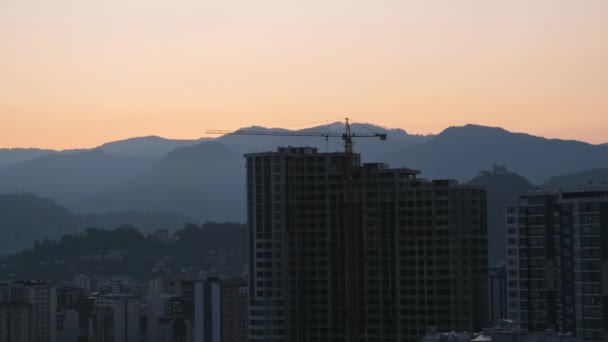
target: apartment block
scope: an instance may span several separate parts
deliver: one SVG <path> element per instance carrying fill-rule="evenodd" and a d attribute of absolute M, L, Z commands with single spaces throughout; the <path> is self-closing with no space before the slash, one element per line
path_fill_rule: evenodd
<path fill-rule="evenodd" d="M 32 308 L 30 304 L 22 302 L 1 301 L 0 304 L 0 341 L 23 342 L 28 342 L 32 340 L 31 337 L 33 330 Z"/>
<path fill-rule="evenodd" d="M 28 320 L 31 327 L 29 334 L 29 341 L 36 342 L 56 342 L 56 331 L 57 319 L 56 315 L 57 307 L 56 287 L 48 282 L 36 280 L 29 281 L 22 281 L 0 284 L 0 300 L 15 303 L 24 303 L 29 305 L 31 309 Z"/>
<path fill-rule="evenodd" d="M 141 319 L 140 315 L 141 309 L 141 300 L 128 295 L 121 295 L 111 294 L 98 297 L 94 299 L 94 310 L 92 316 L 96 342 L 139 342 L 141 338 L 141 327 L 140 329 Z"/>
<path fill-rule="evenodd" d="M 519 322 L 522 328 L 532 331 L 544 331 L 549 330 L 571 334 L 586 341 L 608 341 L 608 188 L 596 187 L 557 191 L 535 191 L 519 197 L 517 203 L 507 209 L 507 254 L 508 310 L 510 318 Z"/>
<path fill-rule="evenodd" d="M 490 322 L 494 325 L 498 324 L 503 320 L 507 319 L 509 316 L 507 312 L 507 284 L 506 265 L 502 264 L 496 267 L 489 268 L 488 272 L 489 274 L 489 293 L 490 315 Z"/>
<path fill-rule="evenodd" d="M 346 341 L 346 287 L 356 291 L 350 306 L 358 312 L 355 326 L 361 341 L 417 341 L 430 325 L 442 330 L 480 331 L 488 322 L 489 312 L 488 301 L 486 192 L 482 187 L 460 185 L 454 180 L 429 180 L 418 178 L 419 171 L 405 168 L 389 168 L 388 164 L 374 163 L 363 164 L 358 153 L 352 156 L 352 180 L 347 184 L 344 174 L 346 159 L 344 153 L 319 153 L 315 148 L 297 147 L 281 147 L 275 152 L 246 154 L 248 219 L 250 239 L 250 294 L 250 339 L 264 341 Z M 345 250 L 347 242 L 354 251 L 355 283 L 347 286 L 345 274 Z M 348 223 L 355 235 L 350 241 L 345 241 L 345 227 Z"/>
<path fill-rule="evenodd" d="M 222 279 L 215 277 L 211 277 L 206 280 L 195 284 L 195 322 L 194 327 L 195 337 L 195 341 L 206 342 L 240 342 L 248 340 L 248 282 L 242 279 Z"/>

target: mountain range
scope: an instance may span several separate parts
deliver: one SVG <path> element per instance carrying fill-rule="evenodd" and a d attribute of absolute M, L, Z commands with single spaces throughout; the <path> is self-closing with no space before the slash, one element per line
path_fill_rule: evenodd
<path fill-rule="evenodd" d="M 14 164 L 25 161 L 34 159 L 48 154 L 57 152 L 57 151 L 46 149 L 24 148 L 16 148 L 12 149 L 0 148 L 0 168 L 9 165 Z"/>
<path fill-rule="evenodd" d="M 515 203 L 518 196 L 534 190 L 537 187 L 520 175 L 515 173 L 504 170 L 499 172 L 483 172 L 466 183 L 473 185 L 480 185 L 486 187 L 487 193 L 487 211 L 488 239 L 488 256 L 489 266 L 495 266 L 506 261 L 506 240 L 505 224 L 506 216 L 506 207 Z"/>
<path fill-rule="evenodd" d="M 543 188 L 574 188 L 584 186 L 608 186 L 608 169 L 604 168 L 605 169 L 595 169 L 553 177 L 542 185 Z"/>
<path fill-rule="evenodd" d="M 183 147 L 191 146 L 207 140 L 204 138 L 193 140 L 182 140 L 168 139 L 156 136 L 147 136 L 141 137 L 131 138 L 124 140 L 106 143 L 96 148 L 112 155 L 140 158 L 145 158 L 160 159 L 175 149 Z"/>
<path fill-rule="evenodd" d="M 224 135 L 219 137 L 190 140 L 174 140 L 157 137 L 134 138 L 105 144 L 94 149 L 70 151 L 26 150 L 0 150 L 0 193 L 29 192 L 52 199 L 78 214 L 133 210 L 181 212 L 200 221 L 245 221 L 245 198 L 244 153 L 276 150 L 277 146 L 314 146 L 321 152 L 343 150 L 341 139 L 327 139 L 315 137 Z M 355 151 L 361 153 L 363 162 L 387 162 L 394 167 L 407 167 L 421 170 L 424 178 L 452 178 L 465 182 L 493 164 L 504 164 L 533 184 L 541 185 L 553 177 L 596 169 L 608 168 L 608 150 L 606 146 L 594 145 L 578 141 L 551 139 L 507 131 L 501 128 L 470 125 L 449 128 L 436 135 L 412 135 L 401 129 L 389 129 L 377 126 L 353 124 L 353 130 L 356 134 L 373 132 L 388 134 L 387 142 L 372 138 L 355 139 Z M 335 123 L 293 132 L 340 133 L 344 131 L 344 123 Z M 243 129 L 258 132 L 291 131 L 282 128 L 250 127 Z"/>
<path fill-rule="evenodd" d="M 40 243 L 46 239 L 57 240 L 68 234 L 72 234 L 80 232 L 87 228 L 92 227 L 104 229 L 116 227 L 127 224 L 131 225 L 144 233 L 150 232 L 161 229 L 175 230 L 181 228 L 186 223 L 197 223 L 196 219 L 174 212 L 147 212 L 129 211 L 117 213 L 77 215 L 50 199 L 41 197 L 28 193 L 0 194 L 0 243 L 0 255 L 17 252 L 31 247 L 37 239 Z"/>

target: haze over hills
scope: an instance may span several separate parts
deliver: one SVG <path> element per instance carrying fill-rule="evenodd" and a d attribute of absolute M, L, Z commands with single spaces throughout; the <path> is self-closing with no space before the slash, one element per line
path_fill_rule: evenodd
<path fill-rule="evenodd" d="M 174 140 L 155 137 L 134 138 L 102 145 L 100 149 L 74 153 L 53 153 L 0 168 L 0 192 L 28 191 L 50 198 L 78 213 L 101 213 L 136 209 L 145 211 L 166 210 L 182 212 L 199 220 L 245 221 L 245 200 L 244 153 L 276 150 L 277 146 L 315 146 L 322 152 L 343 150 L 343 141 L 339 138 L 264 136 L 226 135 L 202 140 Z M 599 168 L 608 168 L 608 151 L 605 147 L 582 142 L 543 138 L 526 134 L 509 132 L 501 128 L 470 125 L 449 128 L 435 136 L 411 135 L 400 129 L 388 129 L 377 126 L 352 124 L 352 130 L 358 134 L 388 133 L 386 142 L 375 138 L 355 138 L 355 151 L 362 154 L 363 162 L 387 162 L 393 167 L 407 167 L 421 170 L 423 178 L 454 178 L 464 182 L 492 164 L 500 163 L 536 184 L 540 184 L 555 176 Z M 340 135 L 344 129 L 344 123 L 332 123 L 295 132 L 325 132 Z M 249 127 L 242 130 L 292 132 L 281 128 Z"/>
<path fill-rule="evenodd" d="M 45 149 L 27 148 L 18 148 L 10 149 L 2 148 L 0 151 L 0 168 L 12 164 L 34 159 L 57 151 Z"/>
<path fill-rule="evenodd" d="M 400 153 L 386 158 L 393 164 L 406 166 L 422 170 L 424 175 L 431 178 L 447 178 L 466 179 L 489 165 L 496 163 L 507 165 L 511 169 L 537 184 L 544 182 L 549 178 L 557 175 L 608 166 L 608 152 L 603 147 L 578 141 L 553 139 L 548 139 L 521 133 L 513 133 L 497 127 L 489 127 L 474 125 L 468 125 L 460 127 L 450 127 L 426 143 L 416 145 L 410 148 L 403 148 Z"/>
<path fill-rule="evenodd" d="M 167 155 L 170 152 L 178 148 L 194 145 L 206 139 L 203 138 L 194 140 L 184 140 L 168 139 L 156 136 L 148 136 L 144 137 L 137 137 L 113 142 L 105 143 L 97 148 L 109 154 L 120 156 L 124 156 L 140 158 L 160 159 Z"/>
<path fill-rule="evenodd" d="M 506 246 L 505 241 L 506 237 L 505 226 L 506 215 L 505 210 L 506 207 L 515 203 L 518 196 L 534 190 L 536 187 L 526 179 L 520 175 L 495 166 L 495 169 L 491 172 L 483 172 L 469 181 L 468 184 L 485 186 L 487 190 L 488 228 L 488 243 L 489 241 L 488 256 L 489 266 L 493 267 L 506 260 L 505 249 Z"/>
<path fill-rule="evenodd" d="M 280 128 L 266 128 L 257 126 L 244 128 L 238 131 L 249 131 L 261 133 L 281 132 L 333 134 L 339 136 L 326 139 L 322 137 L 282 136 L 272 136 L 224 135 L 219 137 L 215 140 L 225 145 L 238 154 L 276 150 L 277 146 L 309 146 L 318 148 L 322 152 L 343 150 L 343 141 L 340 136 L 345 132 L 345 123 L 337 122 L 331 124 L 293 131 Z M 374 159 L 368 161 L 378 161 L 376 156 L 384 155 L 388 151 L 396 151 L 402 147 L 426 142 L 434 137 L 430 135 L 412 135 L 401 129 L 390 129 L 370 124 L 352 124 L 351 129 L 354 134 L 362 135 L 387 134 L 390 138 L 384 142 L 376 138 L 357 138 L 354 142 L 356 152 L 361 154 L 366 158 Z"/>
<path fill-rule="evenodd" d="M 79 212 L 120 211 L 126 208 L 140 210 L 168 210 L 182 212 L 195 217 L 213 221 L 244 221 L 245 190 L 244 185 L 244 161 L 242 156 L 234 153 L 220 143 L 210 141 L 187 147 L 180 148 L 170 153 L 163 159 L 153 164 L 144 172 L 135 178 L 109 187 L 95 194 L 74 207 Z"/>
<path fill-rule="evenodd" d="M 59 238 L 64 235 L 75 232 L 79 227 L 77 218 L 67 209 L 56 204 L 53 200 L 39 197 L 32 194 L 23 194 L 18 193 L 0 195 L 0 233 L 3 237 L 0 240 L 0 254 L 4 254 L 12 252 L 16 252 L 28 247 L 32 247 L 35 240 L 42 240 L 46 238 Z"/>
<path fill-rule="evenodd" d="M 41 196 L 51 198 L 66 206 L 75 206 L 85 198 L 101 191 L 109 186 L 134 178 L 148 168 L 153 161 L 144 159 L 111 155 L 100 150 L 88 150 L 88 151 L 69 154 L 53 153 L 30 160 L 0 168 L 0 193 L 25 192 L 31 192 Z"/>
<path fill-rule="evenodd" d="M 250 136 L 232 135 L 204 137 L 196 139 L 171 139 L 155 136 L 136 137 L 105 143 L 91 150 L 101 150 L 112 155 L 151 159 L 161 159 L 176 148 L 191 146 L 205 141 L 214 140 L 220 141 L 238 153 L 255 152 L 260 151 L 273 150 L 279 145 L 290 144 L 294 146 L 314 146 L 324 151 L 328 148 L 333 151 L 342 149 L 342 140 L 333 138 L 329 139 L 328 145 L 323 138 L 309 137 L 289 137 L 257 136 L 253 145 Z M 357 134 L 384 133 L 389 134 L 391 139 L 389 144 L 420 143 L 430 140 L 434 135 L 425 135 L 409 134 L 402 129 L 389 129 L 371 124 L 360 124 L 354 123 L 351 130 Z M 47 149 L 28 148 L 28 149 L 14 148 L 16 149 L 0 149 L 0 167 L 25 161 L 53 153 L 68 154 L 87 151 L 87 149 L 58 151 Z M 298 130 L 290 130 L 282 128 L 267 128 L 259 126 L 244 127 L 238 131 L 274 132 L 298 132 L 335 133 L 341 135 L 345 129 L 345 124 L 340 122 Z M 357 147 L 365 148 L 370 141 Z M 386 144 L 384 143 L 379 146 L 386 148 Z"/>
<path fill-rule="evenodd" d="M 132 225 L 144 233 L 165 228 L 172 230 L 180 229 L 186 222 L 197 223 L 196 219 L 180 214 L 166 211 L 162 212 L 141 212 L 133 211 L 103 214 L 76 215 L 50 199 L 41 197 L 28 193 L 0 194 L 0 242 L 0 255 L 19 251 L 32 247 L 35 240 L 58 239 L 65 235 L 80 232 L 87 227 L 106 228 L 114 228 L 126 224 Z"/>
<path fill-rule="evenodd" d="M 582 172 L 553 177 L 543 184 L 542 187 L 547 189 L 566 188 L 587 187 L 591 185 L 608 185 L 608 168 L 604 168 L 600 169 L 594 169 Z"/>

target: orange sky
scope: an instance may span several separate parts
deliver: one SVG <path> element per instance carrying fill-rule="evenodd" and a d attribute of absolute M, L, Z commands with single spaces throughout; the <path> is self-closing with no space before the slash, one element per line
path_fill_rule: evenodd
<path fill-rule="evenodd" d="M 475 123 L 546 136 L 576 139 L 596 143 L 608 141 L 608 0 L 421 1 L 391 0 L 375 1 L 339 0 L 278 1 L 130 0 L 18 0 L 0 1 L 0 147 L 42 147 L 58 149 L 95 146 L 107 141 L 152 134 L 173 138 L 193 138 L 202 136 L 205 129 L 231 129 L 251 125 L 298 127 L 299 123 L 337 121 L 348 115 L 352 120 L 403 128 L 412 133 L 436 133 L 449 126 Z"/>

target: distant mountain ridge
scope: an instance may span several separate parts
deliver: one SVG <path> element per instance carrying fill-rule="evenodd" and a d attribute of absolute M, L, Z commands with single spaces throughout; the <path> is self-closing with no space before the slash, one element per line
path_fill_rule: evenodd
<path fill-rule="evenodd" d="M 0 151 L 0 168 L 8 165 L 30 160 L 40 157 L 47 154 L 57 152 L 53 150 L 47 149 L 25 148 L 16 148 L 10 149 L 2 148 Z"/>
<path fill-rule="evenodd" d="M 77 233 L 88 227 L 104 228 L 115 228 L 122 225 L 129 224 L 144 232 L 148 232 L 164 228 L 172 230 L 180 228 L 186 223 L 196 223 L 197 219 L 173 212 L 141 212 L 133 211 L 114 213 L 102 214 L 76 215 L 54 201 L 50 199 L 40 197 L 30 193 L 12 193 L 8 194 L 0 194 L 0 243 L 0 255 L 19 251 L 33 246 L 34 240 L 55 239 L 61 238 L 63 235 Z"/>
<path fill-rule="evenodd" d="M 242 156 L 234 153 L 222 144 L 214 141 L 207 141 L 196 145 L 180 148 L 170 153 L 166 157 L 152 165 L 138 177 L 105 189 L 82 201 L 75 209 L 79 212 L 93 212 L 120 211 L 126 208 L 138 210 L 168 210 L 182 212 L 205 221 L 244 221 L 243 207 L 245 198 L 243 182 L 244 161 Z"/>
<path fill-rule="evenodd" d="M 608 168 L 599 168 L 577 173 L 572 173 L 564 175 L 553 177 L 543 184 L 541 188 L 550 189 L 555 189 L 562 188 L 575 189 L 578 187 L 587 187 L 595 185 L 598 186 L 608 186 Z"/>
<path fill-rule="evenodd" d="M 96 148 L 104 151 L 109 154 L 140 158 L 144 158 L 161 159 L 169 153 L 177 148 L 191 146 L 205 140 L 205 138 L 193 140 L 184 140 L 168 139 L 157 136 L 147 136 L 143 137 L 138 137 L 106 143 Z"/>
<path fill-rule="evenodd" d="M 244 153 L 267 151 L 275 151 L 278 146 L 313 146 L 321 152 L 343 150 L 342 138 L 264 136 L 226 135 L 213 138 L 194 140 L 174 140 L 151 136 L 129 139 L 105 144 L 96 149 L 66 154 L 54 152 L 34 159 L 0 167 L 0 192 L 31 192 L 54 199 L 71 210 L 80 213 L 102 213 L 131 210 L 151 211 L 166 210 L 183 212 L 202 221 L 245 221 L 245 184 Z M 387 133 L 389 138 L 385 141 L 374 138 L 356 138 L 354 147 L 364 162 L 387 162 L 393 167 L 408 167 L 421 170 L 424 178 L 450 178 L 464 181 L 470 179 L 487 166 L 498 163 L 508 165 L 510 169 L 537 184 L 542 184 L 552 177 L 594 169 L 608 168 L 608 149 L 604 146 L 575 141 L 544 138 L 521 133 L 513 133 L 501 128 L 472 125 L 448 128 L 439 134 L 432 136 L 409 135 L 405 130 L 385 128 L 368 124 L 352 124 L 354 133 Z M 332 123 L 293 132 L 328 132 L 342 134 L 344 123 Z M 247 127 L 242 130 L 291 132 L 281 128 Z"/>
<path fill-rule="evenodd" d="M 553 139 L 548 139 L 523 133 L 513 133 L 498 127 L 490 127 L 474 125 L 448 128 L 427 142 L 403 149 L 397 153 L 385 158 L 394 164 L 420 169 L 426 177 L 466 179 L 485 167 L 496 163 L 508 165 L 510 169 L 522 175 L 534 183 L 539 184 L 554 176 L 567 173 L 578 172 L 594 168 L 608 167 L 608 152 L 604 147 L 577 141 Z"/>
<path fill-rule="evenodd" d="M 52 153 L 30 160 L 0 168 L 0 193 L 25 192 L 31 192 L 44 197 L 52 198 L 67 206 L 74 206 L 87 197 L 102 190 L 107 187 L 133 178 L 148 168 L 153 161 L 144 159 L 112 155 L 100 150 L 89 150 L 72 154 Z"/>
<path fill-rule="evenodd" d="M 480 185 L 486 187 L 487 191 L 488 227 L 488 239 L 489 245 L 488 252 L 489 266 L 492 267 L 506 261 L 505 249 L 506 251 L 505 237 L 506 207 L 516 202 L 518 196 L 534 190 L 537 187 L 520 175 L 506 170 L 496 167 L 493 171 L 481 173 L 466 183 L 473 185 Z"/>
<path fill-rule="evenodd" d="M 323 133 L 337 134 L 338 138 L 333 137 L 328 139 L 321 137 L 283 136 L 260 135 L 254 136 L 231 134 L 218 137 L 215 141 L 220 142 L 238 154 L 268 151 L 274 151 L 279 146 L 308 146 L 318 148 L 320 152 L 343 150 L 343 141 L 340 136 L 345 132 L 345 123 L 335 122 L 330 124 L 297 130 L 289 130 L 281 128 L 267 128 L 256 126 L 243 128 L 237 131 L 252 131 L 260 133 L 282 132 L 307 133 Z M 375 138 L 362 138 L 354 139 L 355 150 L 363 156 L 366 161 L 381 161 L 377 158 L 391 151 L 397 151 L 402 147 L 426 142 L 433 138 L 433 135 L 411 135 L 402 129 L 390 129 L 371 124 L 363 124 L 353 123 L 350 130 L 355 134 L 368 134 L 380 133 L 387 134 L 389 138 L 385 141 L 381 141 Z"/>

